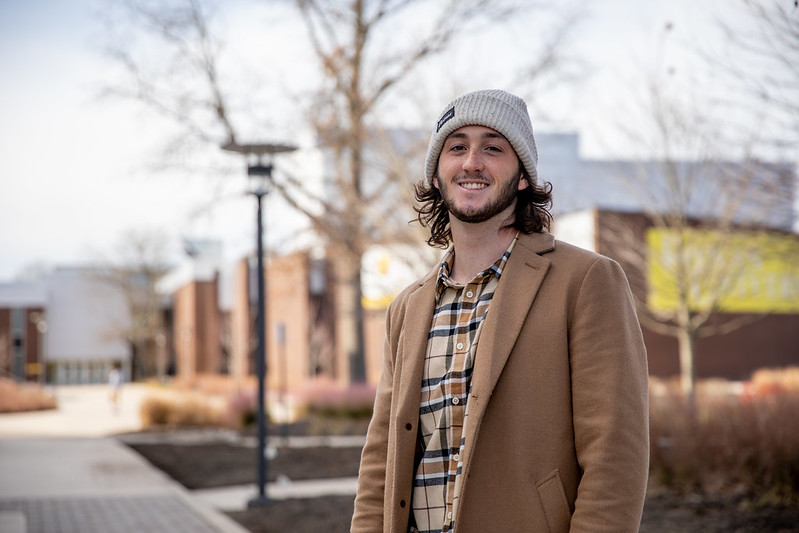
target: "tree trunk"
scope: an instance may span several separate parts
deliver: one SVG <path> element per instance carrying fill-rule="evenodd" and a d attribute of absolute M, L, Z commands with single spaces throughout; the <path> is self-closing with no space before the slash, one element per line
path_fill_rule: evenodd
<path fill-rule="evenodd" d="M 353 302 L 355 329 L 355 342 L 354 351 L 350 356 L 350 379 L 351 383 L 366 383 L 365 339 L 364 331 L 365 327 L 362 301 L 363 295 L 361 280 L 361 258 L 357 259 L 358 266 L 355 270 L 352 281 L 353 289 Z"/>
<path fill-rule="evenodd" d="M 695 393 L 694 388 L 696 379 L 695 364 L 695 355 L 696 333 L 688 328 L 680 329 L 679 335 L 677 336 L 679 349 L 680 371 L 680 375 L 681 389 L 684 397 L 693 403 Z"/>
<path fill-rule="evenodd" d="M 347 368 L 347 372 L 338 375 L 338 379 L 347 384 L 364 382 L 366 377 L 365 366 L 363 325 L 363 312 L 361 302 L 362 293 L 360 283 L 360 257 L 356 257 L 344 250 L 339 256 L 334 259 L 336 264 L 337 292 L 337 339 L 339 359 L 344 365 L 337 365 L 338 368 Z"/>

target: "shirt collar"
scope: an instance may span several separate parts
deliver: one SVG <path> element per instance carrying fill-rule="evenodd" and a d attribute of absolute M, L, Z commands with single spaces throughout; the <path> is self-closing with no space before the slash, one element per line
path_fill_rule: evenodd
<path fill-rule="evenodd" d="M 452 246 L 444 257 L 440 265 L 436 283 L 436 299 L 439 299 L 445 288 L 450 287 L 457 288 L 463 286 L 453 281 L 450 277 L 450 270 L 454 257 L 454 249 Z M 500 258 L 487 268 L 478 274 L 470 283 L 485 283 L 493 275 L 499 280 L 513 248 L 518 238 L 518 231 L 507 249 Z"/>

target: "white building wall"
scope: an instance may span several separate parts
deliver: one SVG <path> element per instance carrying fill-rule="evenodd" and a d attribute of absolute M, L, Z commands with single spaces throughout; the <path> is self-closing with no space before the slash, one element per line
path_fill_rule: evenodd
<path fill-rule="evenodd" d="M 47 309 L 48 325 L 45 357 L 57 383 L 93 383 L 105 381 L 111 362 L 121 360 L 126 367 L 130 357 L 129 348 L 120 337 L 120 332 L 130 322 L 123 296 L 92 276 L 92 270 L 81 268 L 58 268 L 44 279 L 48 294 L 48 304 Z"/>
<path fill-rule="evenodd" d="M 596 211 L 592 209 L 584 210 L 557 216 L 554 221 L 552 231 L 556 238 L 561 240 L 588 250 L 596 252 Z"/>

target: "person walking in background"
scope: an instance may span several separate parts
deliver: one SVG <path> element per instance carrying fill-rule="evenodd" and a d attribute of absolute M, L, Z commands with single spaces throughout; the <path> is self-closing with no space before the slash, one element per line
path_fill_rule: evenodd
<path fill-rule="evenodd" d="M 620 266 L 613 260 L 556 240 L 549 232 L 552 187 L 537 176 L 537 149 L 525 101 L 502 90 L 484 90 L 465 94 L 446 106 L 433 128 L 425 164 L 425 179 L 416 186 L 418 220 L 430 230 L 429 244 L 449 248 L 440 264 L 397 296 L 387 311 L 383 371 L 362 456 L 351 532 L 500 532 L 638 532 L 648 476 L 648 375 L 646 353 L 628 282 Z"/>
<path fill-rule="evenodd" d="M 108 377 L 109 385 L 111 388 L 110 399 L 114 413 L 118 412 L 120 391 L 124 380 L 120 363 L 118 362 L 113 362 Z"/>

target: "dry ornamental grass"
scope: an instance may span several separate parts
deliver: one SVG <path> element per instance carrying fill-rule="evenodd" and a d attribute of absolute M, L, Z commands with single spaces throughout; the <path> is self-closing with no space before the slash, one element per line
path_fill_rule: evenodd
<path fill-rule="evenodd" d="M 32 383 L 18 383 L 12 380 L 4 378 L 0 378 L 0 413 L 6 413 L 30 411 L 54 409 L 58 406 L 54 397 L 45 391 L 40 385 Z"/>
<path fill-rule="evenodd" d="M 742 394 L 703 394 L 700 389 L 693 404 L 674 391 L 651 397 L 650 417 L 652 473 L 660 483 L 682 494 L 732 494 L 755 506 L 772 505 L 799 508 L 799 424 L 791 422 L 799 419 L 799 382 L 797 368 L 784 371 L 762 372 L 746 385 Z"/>

